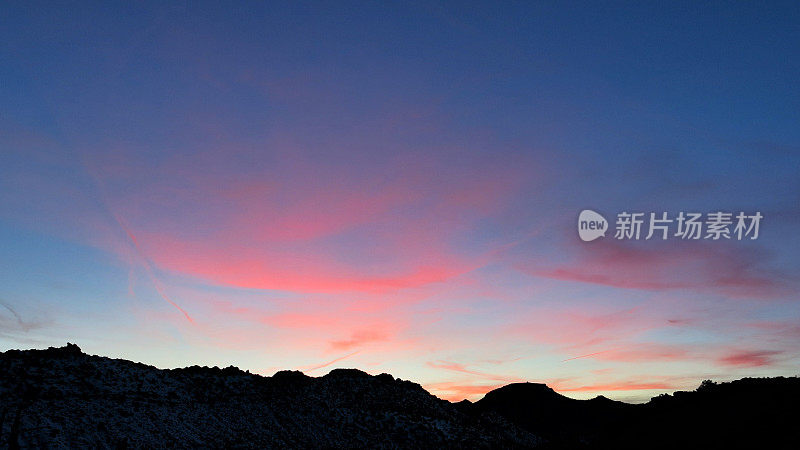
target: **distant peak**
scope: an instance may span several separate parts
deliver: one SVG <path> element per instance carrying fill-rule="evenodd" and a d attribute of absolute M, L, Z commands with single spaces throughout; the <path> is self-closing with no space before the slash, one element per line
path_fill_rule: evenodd
<path fill-rule="evenodd" d="M 525 383 L 514 383 L 503 386 L 487 393 L 478 403 L 509 402 L 554 401 L 560 401 L 571 400 L 566 397 L 558 393 L 544 383 L 533 383 L 527 382 Z"/>
<path fill-rule="evenodd" d="M 82 351 L 78 345 L 68 342 L 65 346 L 61 347 L 50 347 L 45 351 L 49 353 L 63 355 L 81 355 Z"/>
<path fill-rule="evenodd" d="M 77 344 L 72 344 L 74 343 L 67 342 L 67 343 L 63 348 L 63 350 L 73 353 L 82 353 L 81 349 L 80 348 Z"/>
<path fill-rule="evenodd" d="M 501 387 L 492 392 L 502 391 L 507 392 L 530 392 L 535 393 L 548 392 L 557 393 L 551 388 L 543 383 L 523 382 L 525 383 L 512 383 Z"/>
<path fill-rule="evenodd" d="M 339 368 L 331 370 L 327 375 L 322 378 L 332 377 L 333 378 L 361 378 L 370 377 L 369 374 L 358 369 L 350 368 Z"/>
<path fill-rule="evenodd" d="M 275 373 L 272 377 L 274 379 L 305 379 L 310 378 L 301 371 L 293 370 L 282 370 Z"/>

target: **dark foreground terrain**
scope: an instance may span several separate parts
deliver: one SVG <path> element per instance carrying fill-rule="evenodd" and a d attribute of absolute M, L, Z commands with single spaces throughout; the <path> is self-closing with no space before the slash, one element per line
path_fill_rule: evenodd
<path fill-rule="evenodd" d="M 643 405 L 631 405 L 600 397 L 585 401 L 569 399 L 538 383 L 511 384 L 491 392 L 477 403 L 463 402 L 455 404 L 434 397 L 417 384 L 384 374 L 375 377 L 354 369 L 338 369 L 318 379 L 287 370 L 266 378 L 231 367 L 225 369 L 198 367 L 164 370 L 133 362 L 83 354 L 77 346 L 69 344 L 65 347 L 0 353 L 0 446 L 11 448 L 184 448 L 188 447 L 375 448 L 800 448 L 799 422 L 800 378 L 745 379 L 721 384 L 705 382 L 695 391 L 660 396 Z"/>

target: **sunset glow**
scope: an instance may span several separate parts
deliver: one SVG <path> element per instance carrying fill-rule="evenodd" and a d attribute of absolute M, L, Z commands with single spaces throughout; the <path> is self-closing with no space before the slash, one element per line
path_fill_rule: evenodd
<path fill-rule="evenodd" d="M 678 9 L 655 17 L 631 7 L 626 18 L 588 7 L 556 11 L 542 4 L 486 5 L 472 8 L 427 4 L 371 4 L 333 10 L 329 6 L 291 2 L 248 13 L 219 4 L 171 6 L 137 2 L 90 10 L 77 7 L 43 19 L 20 7 L 4 6 L 0 39 L 0 69 L 0 344 L 2 350 L 78 343 L 84 351 L 166 367 L 232 365 L 268 376 L 286 368 L 317 376 L 345 366 L 411 380 L 447 400 L 478 399 L 489 390 L 513 382 L 542 382 L 570 397 L 643 401 L 662 392 L 695 388 L 701 380 L 797 374 L 800 370 L 800 236 L 800 113 L 797 17 L 775 13 L 771 21 L 737 22 L 756 5 L 735 2 L 721 20 L 713 6 L 699 6 L 687 23 Z M 764 216 L 758 240 L 619 240 L 610 235 L 584 243 L 576 235 L 576 217 L 586 207 L 612 216 L 620 211 L 760 211 Z M 680 65 L 668 48 L 682 50 Z"/>

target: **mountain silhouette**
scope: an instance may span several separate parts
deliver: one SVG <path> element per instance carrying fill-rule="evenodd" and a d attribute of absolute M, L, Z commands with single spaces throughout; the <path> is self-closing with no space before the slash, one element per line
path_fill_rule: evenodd
<path fill-rule="evenodd" d="M 479 413 L 496 412 L 524 429 L 544 438 L 549 442 L 571 447 L 580 446 L 596 441 L 605 429 L 619 428 L 637 406 L 600 397 L 589 400 L 577 400 L 563 396 L 544 384 L 534 383 L 517 383 L 507 385 L 489 392 L 472 407 Z"/>
<path fill-rule="evenodd" d="M 635 449 L 798 449 L 797 425 L 800 421 L 800 377 L 776 377 L 772 378 L 747 378 L 725 383 L 716 383 L 706 380 L 693 392 L 680 391 L 655 397 L 645 404 L 628 404 L 599 396 L 589 400 L 578 400 L 565 397 L 543 384 L 531 383 L 515 383 L 491 391 L 475 404 L 459 403 L 461 410 L 475 415 L 495 413 L 543 439 L 541 447 L 555 449 L 596 448 Z"/>
<path fill-rule="evenodd" d="M 253 448 L 708 448 L 796 448 L 800 378 L 744 379 L 727 383 L 704 382 L 696 391 L 657 396 L 646 404 L 634 405 L 599 397 L 587 401 L 566 398 L 541 383 L 517 383 L 498 388 L 476 402 L 451 403 L 431 395 L 418 384 L 385 374 L 373 376 L 356 369 L 336 369 L 321 377 L 309 377 L 298 371 L 281 371 L 268 378 L 235 368 L 199 367 L 165 370 L 134 362 L 84 354 L 75 344 L 43 350 L 10 350 L 0 354 L 0 446 L 11 448 L 194 448 L 198 447 Z"/>

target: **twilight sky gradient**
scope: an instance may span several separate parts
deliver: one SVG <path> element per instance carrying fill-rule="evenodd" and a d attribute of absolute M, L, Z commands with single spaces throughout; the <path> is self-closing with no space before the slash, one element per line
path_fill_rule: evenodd
<path fill-rule="evenodd" d="M 635 2 L 503 2 L 464 5 L 424 1 L 245 4 L 105 2 L 58 7 L 11 1 L 0 6 L 0 344 L 1 350 L 78 343 L 86 351 L 164 366 L 233 365 L 267 375 L 288 368 L 319 376 L 339 366 L 413 379 L 444 399 L 475 399 L 496 386 L 522 380 L 543 382 L 578 399 L 600 394 L 633 402 L 666 391 L 696 387 L 700 380 L 799 374 L 800 365 L 800 8 L 797 3 Z M 584 207 L 603 212 L 760 211 L 764 217 L 757 241 L 579 241 L 575 221 Z"/>

